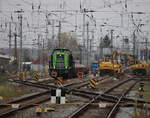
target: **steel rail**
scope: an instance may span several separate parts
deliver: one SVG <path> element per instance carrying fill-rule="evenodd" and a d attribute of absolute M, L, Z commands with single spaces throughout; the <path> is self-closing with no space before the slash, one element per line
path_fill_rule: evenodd
<path fill-rule="evenodd" d="M 79 115 L 89 108 L 90 104 L 95 102 L 100 98 L 103 96 L 101 94 L 97 96 L 91 100 L 86 104 L 82 106 L 71 114 L 66 118 L 75 118 L 79 117 Z M 110 88 L 103 93 L 104 94 L 110 93 L 109 92 L 114 90 L 116 88 L 120 86 L 125 83 L 130 81 L 134 79 L 128 79 L 123 81 L 122 81 Z"/>
<path fill-rule="evenodd" d="M 89 80 L 87 80 L 81 83 L 79 82 L 77 83 L 81 85 L 78 85 L 74 84 L 77 86 L 73 87 L 72 86 L 70 87 L 69 88 L 67 87 L 69 86 L 62 86 L 65 88 L 68 88 L 68 89 L 68 92 L 75 91 L 73 90 L 78 90 L 78 89 L 88 85 L 90 84 Z M 99 77 L 94 78 L 98 81 L 96 82 L 104 81 L 102 80 L 107 79 L 105 78 L 107 77 L 98 79 Z"/>
<path fill-rule="evenodd" d="M 54 85 L 50 85 L 38 83 L 36 83 L 28 81 L 12 80 L 9 79 L 8 81 L 17 83 L 26 85 L 40 88 L 47 89 L 54 88 L 58 88 L 58 87 Z"/>
<path fill-rule="evenodd" d="M 9 102 L 7 103 L 0 104 L 0 117 L 3 117 L 9 115 L 9 114 L 20 110 L 23 109 L 33 106 L 35 105 L 33 104 L 38 104 L 46 101 L 50 99 L 50 91 L 46 91 L 38 93 L 37 93 L 29 96 L 20 98 Z M 12 105 L 14 104 L 19 104 L 19 108 L 12 108 L 11 104 Z"/>
<path fill-rule="evenodd" d="M 77 95 L 88 98 L 92 98 L 96 96 L 100 95 L 100 93 L 85 91 L 83 90 L 68 88 L 64 87 L 61 89 L 64 89 L 67 93 L 72 92 L 72 94 Z M 21 81 L 22 82 L 18 81 L 12 81 L 20 84 L 26 84 L 24 85 L 32 86 L 48 90 L 51 89 L 56 89 L 59 87 L 52 85 L 48 85 L 36 83 L 32 84 L 31 82 L 29 83 L 27 82 L 25 83 Z M 118 101 L 118 97 L 111 95 L 107 94 L 108 91 L 109 93 L 109 88 L 107 92 L 106 90 L 106 93 L 102 93 L 100 98 L 97 99 L 104 100 L 112 102 L 116 102 L 117 99 Z M 131 98 L 124 97 L 123 96 L 122 101 L 129 102 L 130 102 L 134 103 L 135 101 L 135 99 Z M 136 101 L 139 103 L 147 103 L 149 104 L 150 102 L 148 101 L 140 100 L 140 99 Z M 133 80 L 135 80 L 134 78 Z"/>
<path fill-rule="evenodd" d="M 139 82 L 139 80 L 135 82 L 125 91 L 124 90 L 120 93 L 122 93 L 117 102 L 112 108 L 110 112 L 106 115 L 106 118 L 114 118 L 117 113 L 119 109 L 119 105 L 123 97 L 127 94 L 128 94 L 131 89 Z"/>

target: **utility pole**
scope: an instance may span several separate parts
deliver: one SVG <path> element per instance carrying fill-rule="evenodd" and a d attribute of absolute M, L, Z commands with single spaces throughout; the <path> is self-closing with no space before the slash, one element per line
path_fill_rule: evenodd
<path fill-rule="evenodd" d="M 19 13 L 18 19 L 20 23 L 19 22 L 20 26 L 19 30 L 20 32 L 19 31 L 20 41 L 20 47 L 19 60 L 19 71 L 22 71 L 22 63 L 23 59 L 22 55 L 23 57 L 22 51 L 23 53 L 22 46 L 22 34 L 23 36 L 22 31 L 22 13 L 25 12 L 21 9 L 22 10 L 16 11 L 14 12 Z"/>
<path fill-rule="evenodd" d="M 9 38 L 9 59 L 11 56 L 11 36 L 12 38 L 11 31 L 11 22 L 9 22 L 9 36 L 8 34 Z"/>
<path fill-rule="evenodd" d="M 89 53 L 88 55 L 89 51 L 89 23 L 87 22 L 86 26 L 87 24 L 87 67 L 89 64 Z"/>
<path fill-rule="evenodd" d="M 18 68 L 18 60 L 17 47 L 17 35 L 15 31 L 14 36 L 14 51 L 15 63 L 15 69 L 17 72 Z"/>
<path fill-rule="evenodd" d="M 120 14 L 121 18 L 121 26 L 123 29 L 124 25 L 123 18 L 123 13 Z"/>
<path fill-rule="evenodd" d="M 135 30 L 133 33 L 133 56 L 137 55 L 135 54 L 136 46 L 136 41 Z"/>
<path fill-rule="evenodd" d="M 92 41 L 94 41 L 94 29 L 92 32 L 92 39 L 90 39 L 90 58 L 92 55 Z"/>
<path fill-rule="evenodd" d="M 99 53 L 99 58 L 100 60 L 103 56 L 103 41 L 101 36 L 100 38 L 98 50 L 99 49 L 98 51 Z M 98 59 L 98 61 L 99 61 L 99 60 Z"/>
<path fill-rule="evenodd" d="M 44 42 L 45 44 L 44 39 L 43 37 L 43 52 L 42 50 L 43 54 L 42 52 L 43 56 L 43 72 L 45 72 L 45 67 L 44 69 L 45 65 L 45 46 Z"/>
<path fill-rule="evenodd" d="M 50 46 L 50 38 L 48 38 L 48 26 L 49 24 L 47 12 L 46 13 L 46 30 L 45 28 L 46 32 L 45 39 L 47 43 L 48 41 L 46 52 L 44 53 L 45 44 L 44 43 L 44 38 L 43 41 L 43 52 L 42 50 L 43 54 L 43 72 L 45 72 L 45 68 L 44 70 L 45 64 L 45 59 L 44 61 L 45 54 L 49 55 L 50 51 L 50 47 L 53 45 Z M 50 57 L 48 55 L 48 60 L 50 60 Z"/>
<path fill-rule="evenodd" d="M 101 37 L 99 37 L 99 45 L 98 49 L 100 50 L 98 50 L 99 54 L 99 59 L 103 57 L 103 46 L 104 48 L 103 43 L 103 41 L 102 34 L 103 36 L 102 32 L 103 30 L 101 25 L 100 29 L 100 33 Z M 99 61 L 99 60 L 98 59 L 98 61 Z"/>
<path fill-rule="evenodd" d="M 82 60 L 83 64 L 85 60 L 85 14 L 86 16 L 85 11 L 85 7 L 83 10 L 83 28 L 82 35 L 83 45 L 83 49 L 82 54 L 83 52 L 82 56 L 83 55 L 82 57 L 83 61 Z"/>
<path fill-rule="evenodd" d="M 79 63 L 82 64 L 82 55 L 83 57 L 82 52 L 83 46 L 81 45 L 79 45 L 79 49 L 80 53 Z"/>
<path fill-rule="evenodd" d="M 102 58 L 103 56 L 103 47 L 102 43 L 103 45 L 103 40 L 101 36 L 100 38 L 98 50 L 99 49 L 98 53 L 99 51 L 99 58 Z M 98 61 L 99 61 L 99 60 L 98 59 Z"/>
<path fill-rule="evenodd" d="M 115 30 L 111 30 L 111 55 L 113 51 L 113 31 Z"/>
<path fill-rule="evenodd" d="M 38 58 L 39 62 L 38 66 L 38 70 L 40 73 L 40 63 L 41 65 L 40 61 L 41 63 L 40 52 L 40 35 L 38 33 Z"/>
<path fill-rule="evenodd" d="M 60 37 L 61 33 L 61 21 L 59 21 L 59 26 L 58 35 L 59 47 L 60 48 L 61 44 L 60 46 L 61 41 L 60 43 L 61 39 L 61 35 Z"/>
<path fill-rule="evenodd" d="M 54 29 L 55 31 L 54 27 L 54 24 L 55 22 L 53 18 L 52 23 L 52 46 L 55 46 L 54 45 Z M 55 47 L 51 47 L 53 48 Z"/>
<path fill-rule="evenodd" d="M 48 17 L 46 13 L 46 32 L 45 38 L 48 43 L 47 47 L 48 45 L 48 52 L 49 54 L 50 46 L 50 39 L 48 37 L 48 18 L 47 17 Z"/>
<path fill-rule="evenodd" d="M 22 52 L 23 54 L 22 43 L 22 15 L 20 15 L 19 19 L 20 17 L 20 71 L 22 71 L 22 65 L 23 57 L 21 56 L 23 56 Z"/>
<path fill-rule="evenodd" d="M 147 63 L 148 59 L 148 40 L 149 39 L 145 38 L 145 42 L 146 54 L 145 53 L 146 58 L 145 58 Z"/>

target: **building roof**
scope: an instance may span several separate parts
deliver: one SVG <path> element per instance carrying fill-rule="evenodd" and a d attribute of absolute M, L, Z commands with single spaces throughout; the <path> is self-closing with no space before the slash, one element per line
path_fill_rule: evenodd
<path fill-rule="evenodd" d="M 10 58 L 8 55 L 0 54 L 0 59 L 5 59 L 11 61 L 9 62 L 13 62 L 15 59 L 15 57 L 14 56 L 10 56 Z"/>
<path fill-rule="evenodd" d="M 22 62 L 22 64 L 24 64 L 29 65 L 33 63 L 31 62 Z"/>
<path fill-rule="evenodd" d="M 8 55 L 4 55 L 0 54 L 0 58 L 11 60 L 10 59 Z"/>

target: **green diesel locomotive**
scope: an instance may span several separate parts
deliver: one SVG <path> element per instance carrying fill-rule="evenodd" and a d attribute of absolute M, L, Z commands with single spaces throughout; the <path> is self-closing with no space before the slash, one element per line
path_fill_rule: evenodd
<path fill-rule="evenodd" d="M 49 75 L 54 78 L 59 77 L 63 77 L 63 79 L 65 79 L 72 78 L 72 77 L 74 74 L 74 63 L 72 53 L 69 49 L 60 48 L 58 49 L 54 49 L 51 55 L 51 60 L 49 64 Z"/>

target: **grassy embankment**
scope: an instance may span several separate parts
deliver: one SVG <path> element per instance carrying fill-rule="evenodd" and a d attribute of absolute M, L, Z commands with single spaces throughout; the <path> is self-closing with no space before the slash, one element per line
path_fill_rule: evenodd
<path fill-rule="evenodd" d="M 144 97 L 145 99 L 150 101 L 150 83 L 148 83 L 144 85 Z"/>
<path fill-rule="evenodd" d="M 4 99 L 2 100 L 6 100 L 21 96 L 22 95 L 32 92 L 28 89 L 27 88 L 27 87 L 20 86 L 16 85 L 13 85 L 7 81 L 6 80 L 6 76 L 0 76 L 0 97 Z"/>

